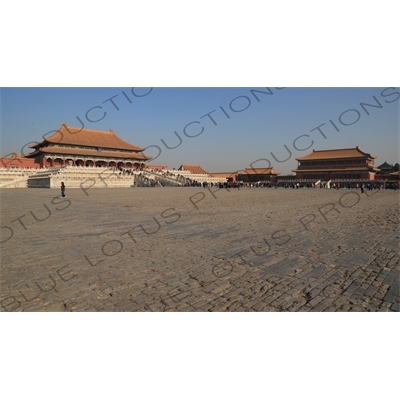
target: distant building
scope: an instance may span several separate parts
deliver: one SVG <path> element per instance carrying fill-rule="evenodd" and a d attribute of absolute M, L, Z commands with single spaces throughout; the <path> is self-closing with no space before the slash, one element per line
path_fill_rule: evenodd
<path fill-rule="evenodd" d="M 28 168 L 35 169 L 40 168 L 40 164 L 36 163 L 34 159 L 28 158 L 24 155 L 19 154 L 15 153 L 11 153 L 4 157 L 1 157 L 0 168 L 6 168 L 19 169 Z M 7 157 L 7 156 L 11 156 L 12 157 Z"/>
<path fill-rule="evenodd" d="M 274 170 L 274 168 L 246 168 L 243 170 L 231 172 L 215 172 L 211 173 L 207 172 L 201 167 L 197 165 L 182 164 L 178 170 L 182 173 L 186 174 L 191 173 L 189 174 L 207 175 L 212 181 L 231 182 L 255 183 L 260 182 L 276 182 L 276 178 L 280 173 Z"/>
<path fill-rule="evenodd" d="M 245 170 L 239 171 L 237 174 L 236 180 L 240 182 L 249 183 L 265 182 L 269 182 L 273 183 L 277 181 L 277 176 L 281 174 L 277 170 L 276 172 L 273 167 L 270 168 L 245 168 Z"/>
<path fill-rule="evenodd" d="M 178 171 L 185 171 L 189 172 L 193 174 L 210 174 L 204 170 L 198 165 L 182 164 L 178 169 Z"/>
<path fill-rule="evenodd" d="M 60 129 L 53 135 L 34 145 L 28 146 L 35 151 L 25 156 L 33 161 L 41 167 L 69 166 L 96 167 L 141 168 L 145 166 L 146 161 L 152 158 L 140 153 L 145 150 L 144 148 L 129 144 L 117 136 L 111 128 L 109 132 L 95 130 L 70 127 L 63 123 Z"/>
<path fill-rule="evenodd" d="M 397 184 L 399 187 L 400 181 L 400 171 L 396 171 L 389 174 L 389 177 L 386 182 L 388 184 Z M 400 190 L 400 187 L 399 188 Z"/>
<path fill-rule="evenodd" d="M 204 170 L 200 165 L 183 164 L 175 171 L 169 171 L 169 172 L 186 178 L 195 181 L 199 182 L 218 183 L 222 183 L 227 181 L 226 177 L 212 174 Z"/>
<path fill-rule="evenodd" d="M 400 179 L 399 164 L 393 165 L 390 164 L 385 161 L 385 162 L 378 167 L 380 171 L 376 173 L 376 179 L 382 182 L 384 182 L 386 187 L 391 187 L 396 186 L 396 188 L 399 184 Z"/>
<path fill-rule="evenodd" d="M 376 175 L 387 174 L 387 175 L 394 171 L 394 166 L 390 164 L 389 164 L 385 161 L 384 163 L 377 167 L 379 170 Z"/>
<path fill-rule="evenodd" d="M 220 172 L 210 173 L 210 174 L 212 177 L 221 179 L 221 181 L 225 182 L 236 182 L 237 178 L 237 171 L 233 172 Z"/>
<path fill-rule="evenodd" d="M 168 171 L 168 166 L 164 165 L 157 165 L 147 164 L 147 166 L 146 166 L 148 169 L 160 171 Z"/>
<path fill-rule="evenodd" d="M 375 180 L 375 174 L 380 170 L 374 166 L 374 161 L 377 157 L 362 151 L 358 147 L 352 148 L 329 150 L 316 150 L 305 156 L 297 158 L 298 164 L 298 168 L 292 171 L 296 173 L 296 179 L 303 180 L 319 180 L 323 181 L 338 180 Z"/>

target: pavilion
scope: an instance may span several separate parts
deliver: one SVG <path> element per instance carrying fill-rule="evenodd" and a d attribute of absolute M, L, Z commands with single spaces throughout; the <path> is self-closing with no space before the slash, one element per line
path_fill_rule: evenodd
<path fill-rule="evenodd" d="M 354 148 L 350 148 L 329 150 L 314 150 L 306 156 L 295 158 L 298 162 L 298 169 L 291 170 L 296 173 L 296 179 L 305 180 L 319 180 L 323 181 L 338 180 L 375 180 L 375 173 L 380 170 L 374 166 L 375 156 L 360 150 L 358 146 Z"/>
<path fill-rule="evenodd" d="M 141 153 L 146 149 L 128 143 L 117 136 L 112 129 L 105 131 L 94 130 L 82 128 L 70 127 L 63 123 L 60 129 L 53 135 L 36 144 L 29 146 L 35 151 L 25 156 L 34 160 L 41 167 L 72 166 L 95 167 L 138 168 L 144 168 L 146 162 L 152 158 Z"/>

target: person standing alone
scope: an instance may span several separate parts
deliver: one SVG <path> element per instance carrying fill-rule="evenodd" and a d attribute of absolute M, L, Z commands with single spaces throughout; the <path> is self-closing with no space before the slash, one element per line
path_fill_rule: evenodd
<path fill-rule="evenodd" d="M 65 186 L 64 182 L 61 182 L 61 195 L 62 197 L 66 197 L 65 192 L 66 187 Z"/>

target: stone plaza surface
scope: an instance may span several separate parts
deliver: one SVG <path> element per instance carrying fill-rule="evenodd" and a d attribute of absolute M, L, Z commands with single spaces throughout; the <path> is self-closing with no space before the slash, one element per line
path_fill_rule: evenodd
<path fill-rule="evenodd" d="M 399 311 L 399 192 L 391 190 L 369 191 L 362 194 L 359 190 L 258 188 L 220 189 L 154 187 L 150 188 L 88 189 L 67 189 L 67 198 L 61 200 L 57 189 L 1 189 L 1 311 Z"/>

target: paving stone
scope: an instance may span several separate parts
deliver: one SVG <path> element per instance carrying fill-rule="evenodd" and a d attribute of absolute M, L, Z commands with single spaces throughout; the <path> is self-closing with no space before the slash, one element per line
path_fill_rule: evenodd
<path fill-rule="evenodd" d="M 263 188 L 234 191 L 219 191 L 216 199 L 209 194 L 194 207 L 189 198 L 199 192 L 198 188 L 166 188 L 149 188 L 93 189 L 86 194 L 81 189 L 70 189 L 68 195 L 70 206 L 60 212 L 51 202 L 57 190 L 49 189 L 1 189 L 1 226 L 12 226 L 14 236 L 1 244 L 2 266 L 0 281 L 1 311 L 144 311 L 239 311 L 399 311 L 398 193 L 386 189 L 371 197 L 364 197 L 352 208 L 340 208 L 341 218 L 322 219 L 318 210 L 327 203 L 337 203 L 345 190 L 272 190 Z M 41 223 L 32 218 L 30 213 L 47 204 L 52 211 L 51 217 Z M 316 219 L 305 230 L 299 219 L 311 213 Z M 173 208 L 180 216 L 177 222 L 165 217 Z M 11 222 L 22 215 L 27 230 L 18 222 Z M 253 250 L 268 252 L 265 256 L 256 256 Z M 291 237 L 286 244 L 280 243 L 285 234 Z M 266 206 L 270 217 L 266 223 Z M 23 190 L 30 195 L 21 196 Z"/>
<path fill-rule="evenodd" d="M 391 307 L 392 310 L 398 312 L 399 312 L 400 304 L 399 302 L 395 302 L 397 303 L 394 303 Z"/>

